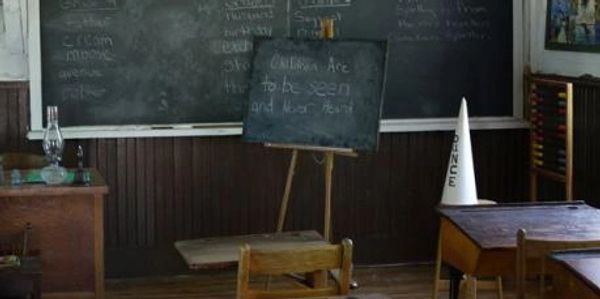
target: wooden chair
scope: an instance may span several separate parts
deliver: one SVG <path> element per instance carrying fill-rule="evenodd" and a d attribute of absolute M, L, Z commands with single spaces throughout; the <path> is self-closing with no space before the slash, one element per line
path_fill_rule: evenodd
<path fill-rule="evenodd" d="M 547 267 L 546 260 L 551 252 L 561 250 L 600 247 L 600 240 L 572 241 L 574 240 L 557 240 L 534 238 L 528 238 L 526 230 L 520 228 L 517 233 L 516 273 L 517 299 L 526 299 L 526 280 L 528 273 L 532 273 L 539 274 L 539 281 L 538 298 L 542 299 L 546 290 L 546 275 L 555 272 L 549 267 Z M 539 268 L 534 271 L 528 271 L 528 266 L 534 265 L 539 262 Z"/>
<path fill-rule="evenodd" d="M 31 251 L 28 246 L 32 228 L 28 223 L 24 230 L 15 236 L 11 236 L 0 240 L 0 256 L 16 256 L 20 262 L 16 265 L 3 265 L 0 268 L 0 298 L 12 298 L 35 299 L 41 298 L 40 288 L 41 282 L 41 264 L 38 256 L 30 256 Z"/>
<path fill-rule="evenodd" d="M 352 240 L 345 239 L 338 245 L 318 245 L 314 247 L 298 249 L 264 250 L 251 249 L 246 243 L 240 250 L 240 255 L 238 271 L 237 299 L 245 299 L 288 298 L 317 297 L 322 296 L 345 295 L 349 292 L 351 276 L 352 254 Z M 317 277 L 324 277 L 325 282 L 317 283 L 312 287 L 302 285 L 301 288 L 266 290 L 251 289 L 249 283 L 250 275 L 283 275 L 289 273 L 312 273 Z M 334 287 L 327 284 L 327 276 L 322 274 L 324 270 L 333 270 L 340 269 L 339 280 Z"/>
<path fill-rule="evenodd" d="M 21 153 L 13 152 L 11 153 L 4 153 L 0 155 L 0 164 L 2 164 L 4 170 L 19 169 L 29 169 L 42 168 L 48 165 L 48 161 L 44 155 L 40 155 L 28 153 Z"/>
<path fill-rule="evenodd" d="M 503 290 L 503 281 L 501 276 L 496 277 L 493 282 L 487 281 L 479 281 L 476 277 L 465 275 L 460 287 L 464 295 L 461 297 L 472 298 L 477 298 L 477 289 L 489 289 L 496 290 L 498 299 L 504 299 Z M 449 281 L 441 279 L 442 255 L 442 246 L 441 231 L 438 240 L 438 244 L 437 248 L 436 261 L 434 272 L 434 281 L 432 298 L 437 299 L 442 282 L 449 285 Z M 497 202 L 485 199 L 478 199 L 478 205 L 496 205 Z"/>

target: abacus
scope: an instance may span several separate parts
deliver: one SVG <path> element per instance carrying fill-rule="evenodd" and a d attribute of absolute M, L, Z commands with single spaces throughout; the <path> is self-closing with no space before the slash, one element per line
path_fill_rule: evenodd
<path fill-rule="evenodd" d="M 573 83 L 534 78 L 531 83 L 529 95 L 530 119 L 530 164 L 530 201 L 537 201 L 538 193 L 538 178 L 540 177 L 565 184 L 565 196 L 567 201 L 573 201 Z"/>

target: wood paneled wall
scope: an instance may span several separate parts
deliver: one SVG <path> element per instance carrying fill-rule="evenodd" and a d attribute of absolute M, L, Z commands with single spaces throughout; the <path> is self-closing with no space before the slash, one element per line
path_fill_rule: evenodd
<path fill-rule="evenodd" d="M 274 231 L 279 203 L 283 190 L 290 155 L 289 151 L 266 148 L 260 145 L 242 143 L 239 137 L 94 139 L 68 142 L 69 148 L 65 155 L 66 163 L 73 165 L 75 146 L 80 142 L 84 147 L 89 165 L 98 169 L 107 180 L 111 192 L 105 203 L 105 238 L 107 248 L 118 249 L 171 247 L 174 240 L 211 236 L 267 232 Z M 452 138 L 452 132 L 419 132 L 409 133 L 382 134 L 379 153 L 362 155 L 358 158 L 337 158 L 334 173 L 333 227 L 335 238 L 350 237 L 356 242 L 356 262 L 361 263 L 386 263 L 432 259 L 437 235 L 437 218 L 433 209 L 440 199 Z M 473 131 L 472 137 L 479 197 L 503 201 L 523 200 L 527 198 L 528 178 L 528 130 Z M 301 154 L 291 198 L 287 229 L 322 229 L 323 201 L 323 158 L 320 154 Z M 0 118 L 0 150 L 39 149 L 39 142 L 27 142 L 24 138 L 28 124 L 27 85 L 4 84 L 0 89 L 0 114 L 9 118 Z"/>
<path fill-rule="evenodd" d="M 30 146 L 25 138 L 29 125 L 29 112 L 28 83 L 24 82 L 0 82 L 0 149 L 3 151 L 22 151 L 29 150 Z"/>
<path fill-rule="evenodd" d="M 289 151 L 270 149 L 258 145 L 246 144 L 236 137 L 203 138 L 119 139 L 90 140 L 87 144 L 92 166 L 98 168 L 105 176 L 112 192 L 106 203 L 106 238 L 108 246 L 156 246 L 177 240 L 206 236 L 241 234 L 274 231 L 276 218 L 290 155 Z M 439 201 L 446 169 L 451 139 L 449 131 L 428 133 L 390 134 L 383 135 L 380 151 L 373 155 L 364 155 L 356 159 L 338 158 L 334 172 L 333 228 L 336 239 L 348 236 L 357 241 L 358 259 L 363 261 L 388 262 L 430 258 L 436 234 L 437 223 L 433 208 Z M 515 131 L 474 132 L 473 137 L 480 195 L 487 198 L 502 200 L 526 199 L 527 132 Z M 291 198 L 287 229 L 322 229 L 323 207 L 323 185 L 322 156 L 304 153 L 300 158 Z"/>

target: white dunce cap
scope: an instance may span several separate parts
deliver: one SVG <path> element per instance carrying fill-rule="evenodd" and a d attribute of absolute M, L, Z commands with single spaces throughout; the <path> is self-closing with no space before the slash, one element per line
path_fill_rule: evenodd
<path fill-rule="evenodd" d="M 475 205 L 478 203 L 474 167 L 472 155 L 470 132 L 469 126 L 467 105 L 464 97 L 461 104 L 457 126 L 450 155 L 446 177 L 444 184 L 441 205 Z"/>

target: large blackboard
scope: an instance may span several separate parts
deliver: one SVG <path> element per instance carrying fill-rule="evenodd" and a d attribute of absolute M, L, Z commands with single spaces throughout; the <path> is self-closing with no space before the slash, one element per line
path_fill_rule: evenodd
<path fill-rule="evenodd" d="M 59 105 L 61 112 L 61 124 L 66 126 L 83 125 L 106 125 L 239 122 L 248 93 L 248 80 L 253 36 L 319 38 L 319 18 L 330 17 L 336 20 L 336 37 L 342 39 L 389 39 L 389 63 L 383 118 L 426 118 L 456 116 L 461 96 L 467 96 L 471 116 L 512 116 L 512 1 L 500 0 L 84 0 L 40 0 L 43 105 Z"/>
<path fill-rule="evenodd" d="M 331 41 L 279 39 L 265 39 L 256 41 L 247 111 L 244 121 L 244 139 L 251 142 L 279 143 L 365 150 L 375 150 L 377 146 L 383 91 L 387 47 L 385 42 L 361 41 Z"/>

